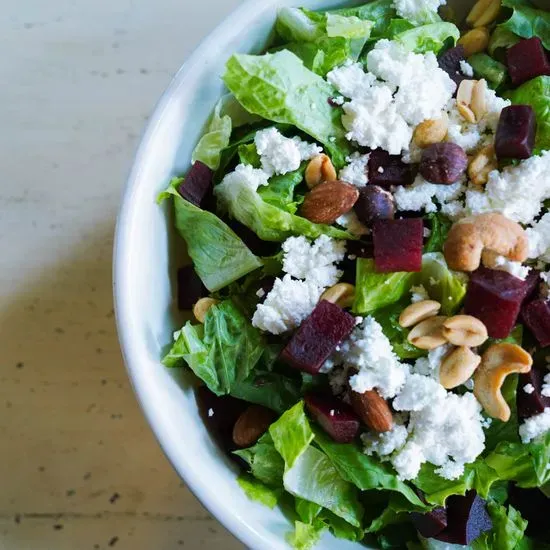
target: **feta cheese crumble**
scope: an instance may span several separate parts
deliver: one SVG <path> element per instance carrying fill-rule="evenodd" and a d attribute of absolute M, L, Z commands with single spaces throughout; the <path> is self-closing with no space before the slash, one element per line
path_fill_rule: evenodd
<path fill-rule="evenodd" d="M 423 285 L 416 286 L 412 286 L 410 290 L 412 295 L 411 300 L 412 303 L 417 303 L 422 301 L 429 300 L 429 295 L 427 291 Z"/>
<path fill-rule="evenodd" d="M 534 224 L 532 228 L 528 228 L 526 231 L 529 243 L 529 257 L 533 259 L 537 258 L 545 262 L 550 262 L 550 213 L 545 213 L 539 221 Z"/>
<path fill-rule="evenodd" d="M 305 279 L 316 284 L 321 287 L 328 287 L 336 284 L 343 274 L 334 264 L 340 262 L 344 259 L 346 250 L 345 241 L 336 240 L 322 234 L 317 240 L 311 243 L 303 236 L 288 238 L 281 247 L 284 253 L 283 271 L 298 279 Z"/>
<path fill-rule="evenodd" d="M 380 325 L 373 317 L 368 316 L 363 321 L 352 333 L 349 339 L 342 344 L 340 351 L 336 352 L 332 359 L 335 364 L 343 364 L 346 369 L 353 368 L 359 372 L 349 379 L 351 390 L 361 393 L 375 389 L 385 398 L 394 397 L 403 388 L 408 370 L 408 366 L 401 363 L 393 351 L 389 340 L 384 334 Z"/>
<path fill-rule="evenodd" d="M 542 388 L 541 394 L 546 397 L 550 397 L 550 373 L 544 377 L 544 382 Z"/>
<path fill-rule="evenodd" d="M 532 394 L 535 390 L 534 386 L 533 385 L 529 383 L 530 384 L 526 384 L 523 388 L 523 391 L 527 394 Z"/>
<path fill-rule="evenodd" d="M 362 223 L 359 219 L 355 211 L 351 210 L 351 211 L 343 215 L 336 219 L 336 223 L 342 227 L 346 229 L 353 234 L 357 236 L 362 236 L 371 233 L 367 226 Z"/>
<path fill-rule="evenodd" d="M 296 137 L 292 138 L 288 138 L 282 135 L 276 128 L 272 127 L 257 132 L 255 139 L 255 143 L 257 151 L 260 156 L 263 170 L 269 175 L 282 175 L 299 169 L 301 162 L 309 160 L 318 154 L 322 152 L 322 148 L 314 144 L 307 143 Z"/>
<path fill-rule="evenodd" d="M 406 442 L 408 436 L 408 432 L 406 427 L 401 419 L 398 417 L 394 419 L 393 428 L 388 432 L 376 434 L 371 432 L 362 433 L 361 439 L 364 446 L 364 453 L 370 456 L 376 454 L 383 458 L 402 448 Z"/>
<path fill-rule="evenodd" d="M 524 266 L 521 262 L 517 262 L 511 261 L 504 257 L 499 255 L 498 255 L 489 263 L 492 265 L 486 265 L 484 266 L 495 270 L 504 271 L 522 280 L 525 280 L 529 274 L 532 269 L 528 266 Z"/>
<path fill-rule="evenodd" d="M 293 279 L 288 273 L 281 279 L 276 279 L 273 288 L 267 296 L 263 304 L 258 304 L 252 320 L 252 325 L 262 330 L 277 335 L 298 327 L 313 311 L 320 299 L 323 289 L 314 282 L 309 280 L 302 281 Z"/>
<path fill-rule="evenodd" d="M 519 434 L 523 443 L 526 444 L 540 436 L 546 434 L 550 429 L 550 408 L 545 408 L 544 412 L 526 419 L 524 423 L 519 426 Z"/>
<path fill-rule="evenodd" d="M 218 187 L 216 191 L 223 193 L 231 194 L 231 188 L 238 189 L 243 185 L 255 191 L 261 186 L 268 186 L 269 175 L 261 169 L 256 169 L 249 165 L 240 164 L 235 169 L 235 171 L 228 173 L 224 178 Z"/>
<path fill-rule="evenodd" d="M 446 4 L 446 0 L 394 0 L 394 5 L 398 15 L 403 18 L 410 21 L 416 25 L 432 23 L 437 19 L 437 12 L 439 7 Z"/>
<path fill-rule="evenodd" d="M 519 165 L 506 167 L 502 172 L 494 171 L 490 173 L 488 182 L 483 191 L 470 189 L 466 194 L 466 208 L 470 214 L 479 214 L 487 212 L 499 212 L 514 221 L 525 224 L 532 224 L 541 211 L 544 201 L 550 198 L 550 151 L 545 151 L 539 156 L 535 156 L 523 161 Z M 550 218 L 545 223 L 550 223 Z"/>
<path fill-rule="evenodd" d="M 339 175 L 339 179 L 345 181 L 358 187 L 364 187 L 368 182 L 368 165 L 370 157 L 370 153 L 363 155 L 357 152 L 356 152 L 345 159 L 349 164 L 340 171 Z"/>
<path fill-rule="evenodd" d="M 464 75 L 468 77 L 473 77 L 474 75 L 474 71 L 472 66 L 465 60 L 461 60 L 460 63 L 460 69 L 463 75 Z"/>

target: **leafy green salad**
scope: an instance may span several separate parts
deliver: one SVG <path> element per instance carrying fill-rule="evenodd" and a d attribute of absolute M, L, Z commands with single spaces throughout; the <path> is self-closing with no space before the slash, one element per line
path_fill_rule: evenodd
<path fill-rule="evenodd" d="M 462 22 L 442 0 L 379 0 L 333 11 L 280 8 L 269 47 L 260 55 L 234 54 L 222 76 L 228 92 L 215 107 L 186 174 L 173 178 L 158 200 L 174 206 L 176 229 L 185 241 L 192 264 L 178 270 L 179 309 L 193 311 L 194 318 L 177 331 L 162 361 L 166 367 L 190 369 L 200 383 L 196 396 L 207 427 L 240 469 L 239 484 L 250 499 L 281 510 L 289 521 L 288 545 L 297 549 L 313 548 L 322 537 L 331 535 L 373 548 L 511 550 L 550 548 L 550 211 L 550 14 L 523 0 L 479 0 Z"/>

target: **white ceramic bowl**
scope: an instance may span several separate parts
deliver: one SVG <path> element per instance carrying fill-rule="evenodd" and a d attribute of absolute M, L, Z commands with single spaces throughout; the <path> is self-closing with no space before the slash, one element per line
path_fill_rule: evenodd
<path fill-rule="evenodd" d="M 192 387 L 182 372 L 166 370 L 159 361 L 171 341 L 173 331 L 181 326 L 182 320 L 174 309 L 175 284 L 174 276 L 182 250 L 181 239 L 174 234 L 170 213 L 167 207 L 158 207 L 156 198 L 172 176 L 185 173 L 189 166 L 192 151 L 214 106 L 224 92 L 221 76 L 227 59 L 235 52 L 261 52 L 274 23 L 278 7 L 299 5 L 319 9 L 361 4 L 365 1 L 311 0 L 248 0 L 204 41 L 182 67 L 159 103 L 146 130 L 127 184 L 117 226 L 114 259 L 114 294 L 119 337 L 129 374 L 144 412 L 169 460 L 194 493 L 215 517 L 249 548 L 261 550 L 288 549 L 284 535 L 292 528 L 280 511 L 268 509 L 247 499 L 236 482 L 236 471 L 208 434 L 199 415 Z M 325 535 L 318 549 L 345 550 L 359 546 Z"/>

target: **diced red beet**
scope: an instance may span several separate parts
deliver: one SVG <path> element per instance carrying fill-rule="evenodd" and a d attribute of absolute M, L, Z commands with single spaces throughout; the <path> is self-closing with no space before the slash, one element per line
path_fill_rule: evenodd
<path fill-rule="evenodd" d="M 531 79 L 541 75 L 550 75 L 550 63 L 540 38 L 534 36 L 533 38 L 522 40 L 507 50 L 507 59 L 508 69 L 513 83 L 516 87 Z"/>
<path fill-rule="evenodd" d="M 531 288 L 528 282 L 520 279 L 504 271 L 488 269 L 481 267 L 471 275 L 465 301 L 465 312 L 479 319 L 486 325 L 489 335 L 494 338 L 504 338 L 508 337 L 516 324 L 522 304 Z"/>
<path fill-rule="evenodd" d="M 496 154 L 499 159 L 526 159 L 532 156 L 533 150 L 535 145 L 536 129 L 536 118 L 532 107 L 528 105 L 511 105 L 502 110 L 500 117 L 495 140 L 495 150 Z"/>
<path fill-rule="evenodd" d="M 188 172 L 183 181 L 178 187 L 178 191 L 182 197 L 196 206 L 201 207 L 202 202 L 212 189 L 213 181 L 213 171 L 207 166 L 200 161 L 196 161 Z"/>
<path fill-rule="evenodd" d="M 193 266 L 189 265 L 179 269 L 177 273 L 177 295 L 178 309 L 182 311 L 191 310 L 196 302 L 202 297 L 206 296 L 208 292 L 206 288 L 199 277 L 196 273 Z"/>
<path fill-rule="evenodd" d="M 292 337 L 281 353 L 281 359 L 293 367 L 314 375 L 318 374 L 322 366 L 338 345 L 350 335 L 355 325 L 355 318 L 338 306 L 322 299 L 311 314 L 302 324 Z"/>
<path fill-rule="evenodd" d="M 453 81 L 459 86 L 461 82 L 467 78 L 462 72 L 460 62 L 466 60 L 465 51 L 464 46 L 460 45 L 447 50 L 439 56 L 438 61 L 439 67 L 446 72 Z"/>
<path fill-rule="evenodd" d="M 410 514 L 411 520 L 418 532 L 425 538 L 432 538 L 441 533 L 447 526 L 447 510 L 443 507 L 437 507 L 431 511 L 423 514 L 415 512 Z"/>
<path fill-rule="evenodd" d="M 368 174 L 369 184 L 385 187 L 396 185 L 401 185 L 406 186 L 412 184 L 416 175 L 416 166 L 404 163 L 401 159 L 401 155 L 391 155 L 386 151 L 381 149 L 377 149 L 371 152 L 368 165 Z"/>
<path fill-rule="evenodd" d="M 543 413 L 546 407 L 550 407 L 550 397 L 542 395 L 543 378 L 548 373 L 539 368 L 533 367 L 528 373 L 520 374 L 519 378 L 516 402 L 517 404 L 518 416 L 522 419 L 528 418 L 535 415 Z M 532 393 L 526 393 L 523 388 L 528 384 L 532 385 L 533 389 Z"/>
<path fill-rule="evenodd" d="M 522 311 L 523 320 L 536 338 L 542 348 L 550 345 L 550 300 L 542 298 L 533 301 L 526 305 Z"/>
<path fill-rule="evenodd" d="M 308 411 L 315 420 L 332 439 L 339 443 L 351 443 L 356 437 L 360 428 L 360 421 L 350 406 L 333 396 L 308 394 L 304 399 Z"/>
<path fill-rule="evenodd" d="M 476 492 L 472 490 L 467 492 L 465 496 L 460 496 L 454 495 L 449 497 L 446 502 L 447 516 L 447 528 L 435 537 L 436 539 L 453 544 L 468 545 L 483 533 L 492 529 L 492 522 L 486 507 L 486 501 L 479 497 Z"/>
<path fill-rule="evenodd" d="M 374 223 L 373 230 L 375 269 L 378 273 L 401 272 L 416 272 L 421 271 L 422 265 L 423 233 L 423 220 L 419 218 L 408 218 L 410 219 L 387 220 L 379 220 Z"/>
<path fill-rule="evenodd" d="M 237 448 L 233 441 L 233 429 L 236 422 L 249 405 L 246 401 L 241 400 L 228 396 L 218 396 L 209 390 L 204 385 L 196 390 L 196 398 L 200 413 L 209 431 L 226 451 L 233 451 Z"/>

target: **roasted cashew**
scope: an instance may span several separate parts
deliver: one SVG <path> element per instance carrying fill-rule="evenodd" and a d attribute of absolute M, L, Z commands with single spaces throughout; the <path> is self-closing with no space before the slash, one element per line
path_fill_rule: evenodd
<path fill-rule="evenodd" d="M 524 262 L 528 255 L 528 240 L 524 229 L 517 223 L 498 213 L 489 213 L 462 219 L 453 225 L 450 231 L 444 247 L 444 253 L 448 265 L 452 270 L 472 272 L 480 266 L 483 250 L 490 250 L 512 261 Z"/>
<path fill-rule="evenodd" d="M 481 363 L 474 375 L 474 394 L 488 415 L 506 422 L 510 419 L 511 413 L 510 408 L 501 393 L 502 386 L 507 376 L 514 373 L 526 373 L 530 371 L 533 363 L 531 355 L 517 345 L 506 343 L 493 344 L 483 355 Z"/>

